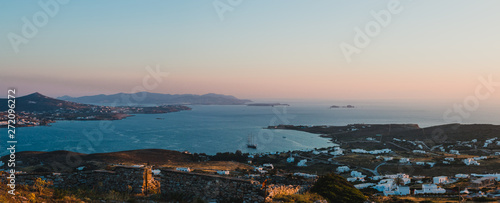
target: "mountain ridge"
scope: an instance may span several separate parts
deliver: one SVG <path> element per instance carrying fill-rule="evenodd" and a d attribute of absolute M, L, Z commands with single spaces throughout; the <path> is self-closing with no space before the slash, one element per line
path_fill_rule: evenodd
<path fill-rule="evenodd" d="M 31 94 L 15 98 L 15 107 L 16 111 L 54 111 L 60 109 L 89 109 L 95 106 L 93 105 L 86 104 L 82 104 L 75 102 L 67 101 L 49 97 L 37 92 Z M 8 105 L 0 105 L 0 111 L 8 111 Z M 0 98 L 0 102 L 6 104 L 8 99 L 4 98 Z"/>
<path fill-rule="evenodd" d="M 131 106 L 138 105 L 149 105 L 180 104 L 203 105 L 242 105 L 252 101 L 247 99 L 239 99 L 231 95 L 227 95 L 211 93 L 201 95 L 191 94 L 168 94 L 145 92 L 139 92 L 135 93 L 119 93 L 106 95 L 104 94 L 76 97 L 72 97 L 65 95 L 56 99 L 86 104 L 107 104 Z"/>

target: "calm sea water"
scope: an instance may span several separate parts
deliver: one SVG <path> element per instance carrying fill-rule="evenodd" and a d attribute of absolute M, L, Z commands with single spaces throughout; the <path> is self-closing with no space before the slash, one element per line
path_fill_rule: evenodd
<path fill-rule="evenodd" d="M 330 102 L 307 103 L 303 102 L 290 102 L 291 106 L 287 107 L 255 107 L 226 105 L 200 106 L 191 106 L 194 110 L 164 114 L 141 114 L 121 120 L 113 121 L 59 121 L 48 126 L 21 128 L 17 129 L 17 151 L 42 151 L 65 150 L 75 151 L 83 153 L 96 153 L 138 149 L 155 148 L 213 154 L 220 152 L 232 152 L 239 150 L 246 152 L 270 152 L 318 148 L 334 145 L 327 140 L 315 134 L 284 130 L 267 130 L 262 128 L 271 125 L 285 124 L 306 125 L 343 125 L 357 123 L 377 124 L 398 123 L 414 123 L 424 127 L 448 123 L 443 118 L 443 114 L 449 107 L 436 107 L 432 108 L 412 106 L 365 103 L 348 103 L 358 106 L 354 109 L 329 109 Z M 481 123 L 500 124 L 499 113 L 494 113 L 490 110 L 481 109 L 472 113 L 463 123 Z M 248 149 L 246 145 L 248 141 L 249 134 L 253 134 L 254 142 L 258 145 L 258 149 Z M 7 137 L 7 130 L 1 128 L 0 132 Z M 5 142 L 1 142 L 2 148 L 7 147 Z M 2 150 L 1 155 L 5 155 L 7 150 Z M 333 104 L 346 105 L 341 103 Z"/>

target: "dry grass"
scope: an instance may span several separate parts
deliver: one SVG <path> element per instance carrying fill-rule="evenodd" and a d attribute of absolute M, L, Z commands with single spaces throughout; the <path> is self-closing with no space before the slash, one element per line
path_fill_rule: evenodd
<path fill-rule="evenodd" d="M 462 163 L 456 164 L 445 165 L 441 164 L 437 164 L 432 168 L 421 166 L 414 165 L 408 166 L 410 165 L 390 164 L 384 165 L 379 168 L 379 172 L 382 174 L 386 174 L 405 173 L 412 175 L 440 176 L 441 175 L 451 176 L 455 176 L 455 174 L 466 173 L 477 173 L 481 174 L 486 173 L 498 173 L 498 169 L 500 168 L 500 159 L 489 159 L 487 160 L 483 160 L 477 161 L 482 165 L 478 166 L 468 166 Z"/>
<path fill-rule="evenodd" d="M 376 156 L 372 155 L 358 154 L 348 154 L 348 155 L 337 157 L 332 160 L 334 160 L 339 162 L 345 164 L 352 166 L 364 167 L 365 168 L 373 169 L 379 164 L 383 162 L 379 159 L 375 159 Z"/>
<path fill-rule="evenodd" d="M 233 171 L 237 169 L 241 169 L 252 170 L 254 168 L 248 165 L 236 162 L 224 161 L 209 161 L 207 162 L 181 162 L 171 163 L 160 165 L 160 167 L 172 168 L 181 167 L 188 167 L 192 169 L 199 170 L 207 171 L 222 170 L 226 170 Z"/>
<path fill-rule="evenodd" d="M 402 202 L 402 200 L 407 200 L 415 202 L 430 201 L 436 203 L 456 202 L 458 202 L 458 197 L 454 198 L 450 198 L 430 197 L 416 197 L 412 196 L 394 197 L 390 197 L 381 196 L 377 197 L 373 197 L 372 199 L 378 202 L 398 202 L 393 199 L 396 198 Z"/>

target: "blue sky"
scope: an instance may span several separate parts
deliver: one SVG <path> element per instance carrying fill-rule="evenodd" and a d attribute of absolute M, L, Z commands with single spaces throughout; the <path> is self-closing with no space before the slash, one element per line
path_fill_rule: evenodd
<path fill-rule="evenodd" d="M 1 70 L 0 87 L 17 87 L 24 94 L 36 91 L 52 96 L 70 95 L 74 96 L 128 92 L 140 83 L 146 74 L 145 67 L 158 65 L 170 75 L 151 92 L 204 94 L 210 92 L 235 95 L 242 98 L 381 99 L 420 99 L 429 100 L 460 99 L 470 94 L 478 84 L 478 77 L 492 75 L 500 81 L 499 56 L 500 50 L 499 1 L 398 1 L 402 12 L 392 15 L 390 23 L 377 34 L 349 63 L 339 47 L 341 43 L 353 44 L 356 26 L 363 30 L 367 24 L 375 20 L 370 11 L 386 10 L 391 1 L 313 1 L 283 0 L 279 1 L 245 0 L 233 7 L 225 0 L 218 1 L 232 8 L 224 14 L 224 20 L 220 19 L 211 1 L 72 1 L 60 7 L 58 12 L 25 44 L 19 45 L 19 53 L 15 52 L 8 37 L 9 33 L 22 34 L 23 16 L 31 21 L 36 13 L 44 10 L 38 5 L 49 0 L 35 1 L 0 1 L 0 64 Z"/>

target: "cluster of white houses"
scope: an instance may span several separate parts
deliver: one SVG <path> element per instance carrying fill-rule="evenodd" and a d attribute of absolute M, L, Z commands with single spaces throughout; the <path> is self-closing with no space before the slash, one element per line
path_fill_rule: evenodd
<path fill-rule="evenodd" d="M 368 177 L 357 171 L 351 171 L 351 177 L 347 178 L 348 181 L 353 182 L 367 182 L 365 178 L 369 178 L 371 183 L 363 183 L 354 185 L 357 189 L 372 188 L 386 195 L 410 195 L 410 187 L 408 186 L 414 179 L 414 183 L 420 184 L 423 183 L 422 176 L 413 176 L 411 179 L 409 175 L 402 173 L 391 175 L 376 176 Z M 417 195 L 422 194 L 442 194 L 446 193 L 446 190 L 437 185 L 451 184 L 462 178 L 476 177 L 471 182 L 470 188 L 474 188 L 476 189 L 494 184 L 495 180 L 500 182 L 500 174 L 456 174 L 455 177 L 442 176 L 432 177 L 432 183 L 428 183 L 422 184 L 422 189 L 417 189 L 413 190 L 413 194 Z M 337 173 L 344 173 L 350 171 L 349 166 L 341 166 L 337 168 Z M 468 193 L 467 188 L 461 192 L 464 193 Z"/>
<path fill-rule="evenodd" d="M 479 157 L 475 157 L 462 159 L 461 162 L 469 166 L 474 166 L 474 165 L 478 166 L 481 164 L 477 161 L 488 159 L 488 157 L 486 156 L 481 156 Z M 432 167 L 437 163 L 433 162 L 428 162 L 418 161 L 413 163 L 416 165 L 419 165 L 424 166 L 428 165 L 428 166 Z M 451 164 L 453 161 L 454 163 L 456 159 L 452 157 L 447 157 L 441 162 L 444 164 Z M 400 164 L 411 164 L 410 158 L 400 158 L 399 161 Z M 379 158 L 383 158 L 385 161 L 394 160 L 390 157 L 376 157 Z M 416 151 L 422 151 L 420 150 L 413 150 Z M 495 155 L 500 155 L 500 153 L 499 153 Z M 416 152 L 419 153 L 421 152 Z"/>
<path fill-rule="evenodd" d="M 391 149 L 385 148 L 387 149 L 374 150 L 368 151 L 364 149 L 352 149 L 351 152 L 353 153 L 370 154 L 374 155 L 383 154 L 391 153 L 392 151 Z"/>

